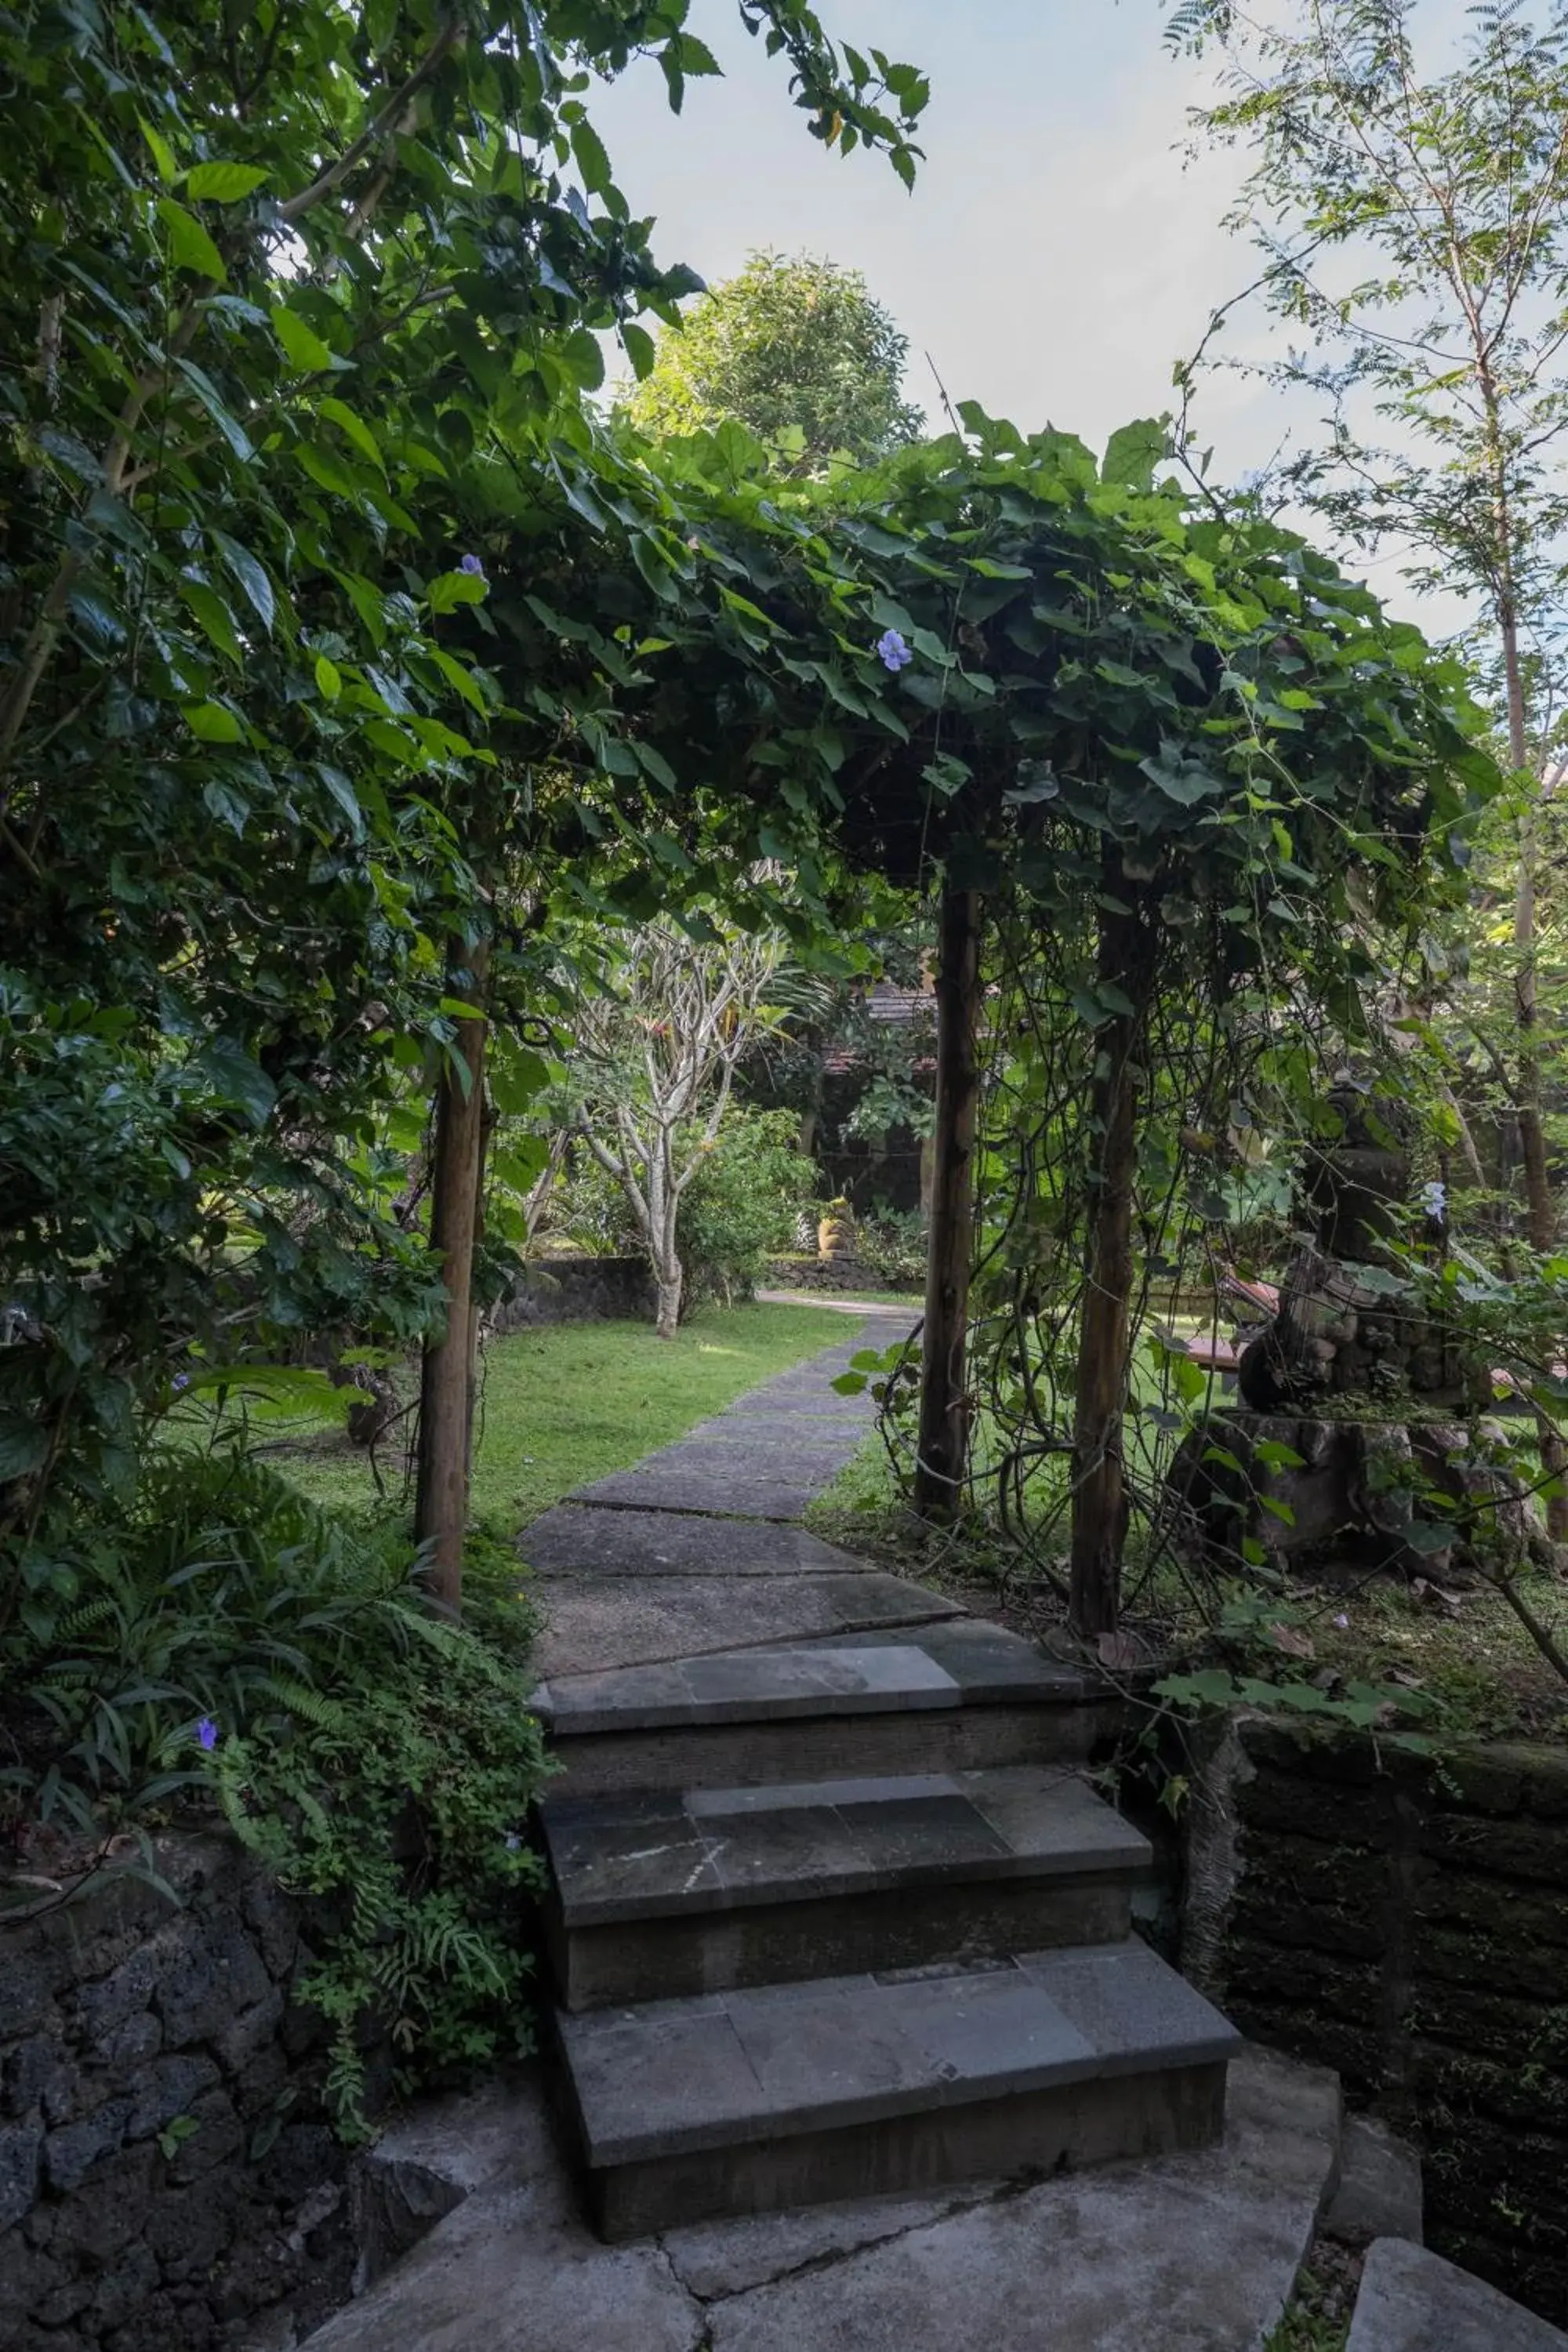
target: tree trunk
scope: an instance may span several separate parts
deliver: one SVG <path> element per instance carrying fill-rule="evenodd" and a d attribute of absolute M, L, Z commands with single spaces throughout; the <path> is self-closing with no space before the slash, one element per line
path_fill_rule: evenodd
<path fill-rule="evenodd" d="M 479 1017 L 458 1023 L 455 1051 L 468 1076 L 467 1087 L 448 1064 L 438 1088 L 432 1181 L 430 1246 L 441 1258 L 447 1308 L 443 1337 L 426 1341 L 423 1354 L 415 1533 L 417 1543 L 430 1546 L 431 1590 L 454 1613 L 460 1608 L 462 1553 L 468 1513 L 474 1332 L 472 1273 L 478 1227 L 486 1129 L 483 1078 L 487 1021 Z M 454 974 L 454 984 L 469 1003 L 482 1003 L 489 969 L 489 943 L 481 942 L 467 955 L 467 980 Z"/>
<path fill-rule="evenodd" d="M 980 1085 L 978 1055 L 980 895 L 947 885 L 942 898 L 936 997 L 937 1065 L 918 1456 L 911 1497 L 917 1513 L 933 1523 L 951 1519 L 956 1510 L 967 1465 L 969 1414 L 965 1378 L 965 1347 L 974 1212 L 974 1160 Z"/>
<path fill-rule="evenodd" d="M 1092 1199 L 1085 1288 L 1080 1320 L 1074 1430 L 1069 1614 L 1074 1631 L 1086 1637 L 1115 1630 L 1119 1616 L 1121 1560 L 1128 1517 L 1122 1447 L 1133 1267 L 1132 1244 L 1140 1015 L 1121 1016 L 1098 1032 L 1099 1054 L 1091 1100 L 1091 1130 L 1100 1140 L 1100 1164 Z M 1096 977 L 1139 1001 L 1145 940 L 1136 917 L 1100 911 Z M 1107 881 L 1111 893 L 1126 888 L 1118 869 Z"/>
<path fill-rule="evenodd" d="M 668 1272 L 656 1267 L 656 1334 L 660 1339 L 672 1339 L 678 1332 L 683 1287 L 683 1268 L 677 1257 Z"/>
<path fill-rule="evenodd" d="M 1517 1104 L 1530 1240 L 1533 1250 L 1549 1255 L 1557 1244 L 1557 1213 L 1551 1181 L 1542 1104 L 1542 1081 L 1537 1038 L 1536 901 L 1537 863 L 1533 803 L 1527 802 L 1518 825 L 1518 857 L 1513 922 L 1515 1017 L 1518 1044 Z M 1552 1416 L 1537 1412 L 1537 1433 L 1543 1473 L 1554 1486 L 1545 1502 L 1547 1533 L 1553 1543 L 1568 1543 L 1568 1447 Z M 1500 610 L 1511 763 L 1521 774 L 1529 766 L 1529 746 L 1516 619 L 1510 600 Z"/>
<path fill-rule="evenodd" d="M 648 1239 L 650 1258 L 656 1282 L 656 1335 L 662 1339 L 673 1339 L 678 1331 L 684 1276 L 678 1245 L 679 1192 L 676 1189 L 669 1131 L 660 1129 L 649 1157 L 647 1178 Z"/>
<path fill-rule="evenodd" d="M 822 1122 L 825 1097 L 825 1049 L 822 1033 L 814 1027 L 806 1030 L 801 1039 L 802 1049 L 812 1056 L 812 1072 L 807 1100 L 801 1109 L 796 1150 L 802 1157 L 813 1160 Z"/>

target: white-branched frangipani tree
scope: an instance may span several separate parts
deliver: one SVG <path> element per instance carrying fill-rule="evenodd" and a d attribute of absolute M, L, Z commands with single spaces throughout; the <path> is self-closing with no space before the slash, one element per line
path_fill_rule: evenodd
<path fill-rule="evenodd" d="M 716 1143 L 731 1097 L 736 1069 L 752 1045 L 777 1026 L 783 1013 L 768 1001 L 784 947 L 780 934 L 728 932 L 697 940 L 672 922 L 660 920 L 630 934 L 597 992 L 578 994 L 568 1060 L 576 1104 L 575 1129 L 602 1170 L 619 1185 L 647 1249 L 657 1286 L 657 1329 L 669 1339 L 677 1330 L 684 1283 L 679 1225 L 680 1200 Z"/>

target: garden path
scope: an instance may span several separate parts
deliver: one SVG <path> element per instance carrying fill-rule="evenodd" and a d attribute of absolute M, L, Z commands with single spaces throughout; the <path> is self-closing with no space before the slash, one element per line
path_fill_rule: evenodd
<path fill-rule="evenodd" d="M 843 1397 L 830 1384 L 859 1349 L 887 1347 L 909 1335 L 910 1313 L 874 1309 L 857 1319 L 842 1343 L 745 1392 L 721 1412 L 634 1466 L 585 1487 L 534 1521 L 520 1539 L 520 1550 L 534 1570 L 545 1623 L 538 1661 L 546 1678 L 747 1647 L 927 1623 L 962 1613 L 954 1603 L 816 1538 L 797 1521 L 852 1456 L 871 1430 L 874 1410 L 869 1395 Z"/>
<path fill-rule="evenodd" d="M 606 2245 L 591 2230 L 532 2069 L 406 2116 L 367 2158 L 358 2194 L 365 2293 L 310 2341 L 315 2352 L 946 2352 L 967 2343 L 1016 2352 L 1255 2352 L 1285 2307 L 1340 2173 L 1342 2109 L 1335 2075 L 1247 2049 L 1233 2061 L 1223 2137 L 1215 2145 L 1063 2176 L 955 2179 L 892 2194 L 826 2196 L 799 2209 L 700 2220 L 677 2196 Z M 1006 1633 L 811 1538 L 798 1518 L 869 1431 L 869 1402 L 837 1396 L 830 1382 L 858 1346 L 884 1346 L 907 1326 L 878 1316 L 843 1345 L 746 1394 L 700 1430 L 548 1512 L 524 1537 L 549 1618 L 541 1701 L 576 1782 L 625 1670 L 658 1701 L 647 1721 L 707 1723 L 703 1685 L 737 1671 L 714 1653 L 742 1651 L 743 1679 L 762 1685 L 777 1665 L 810 1676 L 801 1648 L 856 1633 L 855 1655 L 883 1643 L 889 1668 L 918 1644 L 934 1675 L 1002 1715 L 1025 1701 L 1071 1711 L 1061 1674 Z M 597 2011 L 618 2041 L 602 2092 L 612 2104 L 647 2097 L 661 2055 L 636 2041 L 636 2009 Z M 684 2060 L 697 2093 L 745 1993 L 696 2002 L 705 2032 Z M 665 1798 L 659 1836 L 619 1858 L 620 1896 L 679 1834 Z M 563 1815 L 550 1833 L 563 1888 L 582 1875 Z M 637 1919 L 613 1926 L 605 1953 L 623 1971 L 636 1960 Z M 781 1739 L 810 1730 L 781 1688 Z M 1458 2352 L 1503 2339 L 1458 2328 L 1444 2338 Z M 1369 2312 L 1368 2352 L 1417 2339 L 1377 2331 Z M 847 2044 L 834 2058 L 836 2075 L 853 2075 L 860 2060 Z M 595 2023 L 591 2009 L 561 2023 L 568 2037 Z M 573 1966 L 571 1913 L 555 1967 Z M 812 1996 L 805 1985 L 773 1986 L 766 1998 Z M 916 1713 L 910 1727 L 954 1720 Z"/>

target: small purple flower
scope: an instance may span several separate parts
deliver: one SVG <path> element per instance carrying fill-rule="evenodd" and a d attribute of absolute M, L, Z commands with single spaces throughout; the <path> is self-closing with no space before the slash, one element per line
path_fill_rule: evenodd
<path fill-rule="evenodd" d="M 874 650 L 889 671 L 897 674 L 915 659 L 912 650 L 900 633 L 889 627 L 877 642 Z"/>
<path fill-rule="evenodd" d="M 195 1736 L 200 1746 L 205 1751 L 210 1752 L 216 1748 L 219 1738 L 219 1727 L 213 1718 L 204 1717 L 198 1720 L 195 1728 Z"/>
<path fill-rule="evenodd" d="M 506 1833 L 504 1843 L 507 1851 L 514 1853 L 520 1851 L 523 1842 L 521 1834 L 515 1832 Z"/>
<path fill-rule="evenodd" d="M 1437 1222 L 1443 1221 L 1447 1213 L 1447 1193 L 1445 1184 L 1434 1179 L 1422 1187 L 1421 1201 L 1423 1211 L 1428 1219 Z"/>
<path fill-rule="evenodd" d="M 1350 1623 L 1349 1615 L 1342 1612 L 1334 1615 L 1331 1621 L 1336 1629 L 1348 1630 Z"/>
<path fill-rule="evenodd" d="M 484 577 L 484 568 L 482 560 L 477 553 L 469 552 L 464 554 L 460 560 L 458 568 L 461 572 L 474 576 Z"/>
<path fill-rule="evenodd" d="M 181 1391 L 189 1386 L 190 1375 L 184 1372 L 178 1372 L 174 1375 L 172 1384 L 174 1389 L 177 1391 Z"/>

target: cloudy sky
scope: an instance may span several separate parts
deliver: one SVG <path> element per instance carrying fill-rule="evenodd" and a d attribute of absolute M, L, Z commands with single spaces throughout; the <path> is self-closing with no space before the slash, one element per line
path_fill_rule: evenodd
<path fill-rule="evenodd" d="M 635 68 L 595 109 L 633 210 L 657 215 L 661 257 L 686 260 L 710 282 L 734 273 L 756 247 L 819 253 L 860 269 L 911 339 L 910 395 L 935 406 L 930 356 L 954 402 L 969 396 L 1028 430 L 1051 423 L 1100 446 L 1121 423 L 1170 407 L 1173 362 L 1194 350 L 1213 310 L 1255 275 L 1249 247 L 1220 225 L 1243 173 L 1239 156 L 1221 151 L 1184 160 L 1187 109 L 1210 92 L 1213 68 L 1169 56 L 1160 34 L 1171 0 L 819 0 L 825 20 L 838 36 L 920 64 L 934 86 L 922 139 L 929 156 L 911 195 L 879 157 L 825 155 L 789 101 L 783 73 L 742 31 L 733 0 L 693 0 L 689 23 L 720 56 L 727 78 L 689 84 L 682 118 L 669 115 L 658 70 Z M 1283 428 L 1279 395 L 1240 375 L 1210 377 L 1197 415 L 1218 476 L 1234 480 L 1272 456 Z M 1372 576 L 1383 594 L 1434 628 L 1437 614 L 1417 614 L 1390 563 Z M 1228 349 L 1261 349 L 1262 323 L 1230 332 Z M 1458 14 L 1459 0 L 1430 0 L 1433 24 Z"/>

